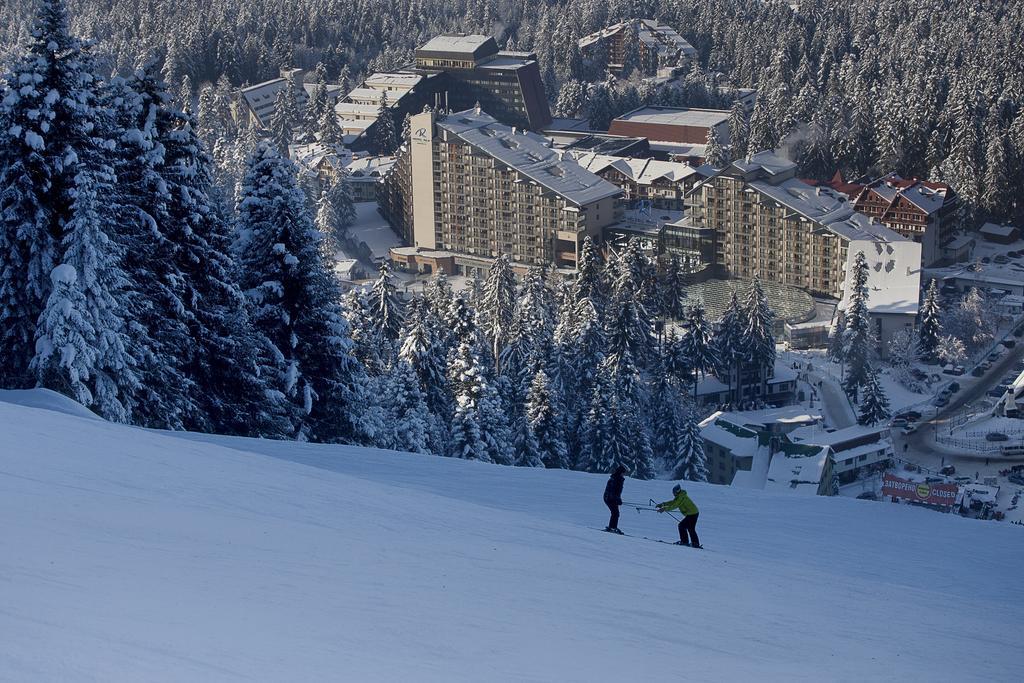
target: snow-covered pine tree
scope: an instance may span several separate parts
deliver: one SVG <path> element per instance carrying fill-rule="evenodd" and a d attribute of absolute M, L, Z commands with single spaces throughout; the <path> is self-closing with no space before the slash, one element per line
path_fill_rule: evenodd
<path fill-rule="evenodd" d="M 252 307 L 254 324 L 271 344 L 272 354 L 263 370 L 274 388 L 289 398 L 292 404 L 292 436 L 299 439 L 370 443 L 380 434 L 379 415 L 369 407 L 365 371 L 354 356 L 350 328 L 340 309 L 341 292 L 320 247 L 320 238 L 306 207 L 304 198 L 296 183 L 295 166 L 269 144 L 261 141 L 251 159 L 240 202 L 236 246 L 241 272 L 241 285 Z"/>
<path fill-rule="evenodd" d="M 746 110 L 741 99 L 736 97 L 731 107 L 728 125 L 729 126 L 730 138 L 729 155 L 731 159 L 739 159 L 744 157 L 747 153 L 747 149 L 746 145 L 749 134 L 749 127 Z"/>
<path fill-rule="evenodd" d="M 889 408 L 889 402 L 879 381 L 877 371 L 871 367 L 868 374 L 864 387 L 858 418 L 858 423 L 862 425 L 875 425 L 888 419 L 891 415 Z"/>
<path fill-rule="evenodd" d="M 429 453 L 428 444 L 431 426 L 431 415 L 426 403 L 417 375 L 410 363 L 400 359 L 389 370 L 383 378 L 383 388 L 381 404 L 384 409 L 384 431 L 387 437 L 381 440 L 384 446 L 396 450 L 419 453 Z"/>
<path fill-rule="evenodd" d="M 170 217 L 171 197 L 164 172 L 167 135 L 180 113 L 158 72 L 154 59 L 148 59 L 127 79 L 115 78 L 105 94 L 117 143 L 111 156 L 117 177 L 117 238 L 124 249 L 120 263 L 126 277 L 122 301 L 132 320 L 129 350 L 137 366 L 139 384 L 134 421 L 145 426 L 167 429 L 183 429 L 188 416 L 201 412 L 195 402 L 199 392 L 185 365 L 199 352 L 187 323 L 192 313 L 184 301 L 187 279 L 181 268 L 188 265 L 177 258 L 186 246 L 178 241 L 188 237 Z"/>
<path fill-rule="evenodd" d="M 316 202 L 315 225 L 323 237 L 325 245 L 335 245 L 340 244 L 339 238 L 341 232 L 338 228 L 339 221 L 336 208 L 332 199 L 329 186 L 324 185 L 321 190 Z"/>
<path fill-rule="evenodd" d="M 867 305 L 868 291 L 867 285 L 868 275 L 868 265 L 864 254 L 862 250 L 855 255 L 853 270 L 850 276 L 849 302 L 845 311 L 846 326 L 843 335 L 844 348 L 843 353 L 846 365 L 843 387 L 852 400 L 856 401 L 861 388 L 865 386 L 870 374 L 870 357 L 873 344 Z"/>
<path fill-rule="evenodd" d="M 512 434 L 512 443 L 514 455 L 513 464 L 518 467 L 545 467 L 543 456 L 536 436 L 525 414 L 524 412 L 513 419 Z"/>
<path fill-rule="evenodd" d="M 370 375 L 375 377 L 383 374 L 386 368 L 386 358 L 388 354 L 383 352 L 382 344 L 376 334 L 369 313 L 369 306 L 368 299 L 365 293 L 357 289 L 352 289 L 343 296 L 342 303 L 343 314 L 348 325 L 354 346 L 354 353 L 356 357 Z"/>
<path fill-rule="evenodd" d="M 316 72 L 316 81 L 307 101 L 306 107 L 303 118 L 304 126 L 307 130 L 313 130 L 318 126 L 323 116 L 323 112 L 330 107 L 328 98 L 325 77 L 325 73 L 318 69 Z"/>
<path fill-rule="evenodd" d="M 450 409 L 450 397 L 447 386 L 445 350 L 443 341 L 438 333 L 438 322 L 424 300 L 414 299 L 410 304 L 399 352 L 399 358 L 411 366 L 418 378 L 429 408 L 435 414 L 447 417 Z"/>
<path fill-rule="evenodd" d="M 671 479 L 679 479 L 702 482 L 706 482 L 708 478 L 707 460 L 696 414 L 691 407 L 677 412 L 681 423 L 676 431 L 677 439 L 671 450 Z"/>
<path fill-rule="evenodd" d="M 339 240 L 355 222 L 358 217 L 352 192 L 352 186 L 347 173 L 328 186 L 337 219 L 336 229 Z"/>
<path fill-rule="evenodd" d="M 0 291 L 0 386 L 12 388 L 31 387 L 37 379 L 29 367 L 35 352 L 36 327 L 52 288 L 51 272 L 61 261 L 61 245 L 77 172 L 77 164 L 64 164 L 65 159 L 77 159 L 97 144 L 90 132 L 98 90 L 89 55 L 80 40 L 70 35 L 64 0 L 43 0 L 31 28 L 31 37 L 23 52 L 15 58 L 0 85 Z"/>
<path fill-rule="evenodd" d="M 673 320 L 681 320 L 686 312 L 683 302 L 685 295 L 684 287 L 685 281 L 681 259 L 677 253 L 671 252 L 665 261 L 663 271 L 659 280 L 659 301 L 661 313 L 664 317 Z"/>
<path fill-rule="evenodd" d="M 941 332 L 940 309 L 937 281 L 933 278 L 930 282 L 920 313 L 920 320 L 918 334 L 918 350 L 924 360 L 934 360 Z"/>
<path fill-rule="evenodd" d="M 399 145 L 398 135 L 392 109 L 388 101 L 386 93 L 382 93 L 379 104 L 377 117 L 373 125 L 373 143 L 376 153 L 386 155 L 393 154 Z"/>
<path fill-rule="evenodd" d="M 656 314 L 659 308 L 658 293 L 657 270 L 654 264 L 644 251 L 640 239 L 631 239 L 619 259 L 617 275 L 614 288 L 616 296 L 621 283 L 628 281 L 646 318 Z"/>
<path fill-rule="evenodd" d="M 616 282 L 614 297 L 608 307 L 605 332 L 608 344 L 607 351 L 608 358 L 615 366 L 625 362 L 636 364 L 647 362 L 649 351 L 653 348 L 652 324 L 645 309 L 638 300 L 628 269 L 623 268 Z"/>
<path fill-rule="evenodd" d="M 686 324 L 686 331 L 681 340 L 685 354 L 689 360 L 690 367 L 694 373 L 694 392 L 696 397 L 696 386 L 699 379 L 710 373 L 714 373 L 720 363 L 715 352 L 713 331 L 707 321 L 702 303 L 698 301 L 688 309 Z"/>
<path fill-rule="evenodd" d="M 842 364 L 845 360 L 844 338 L 845 322 L 845 316 L 841 313 L 837 313 L 837 317 L 832 322 L 829 332 L 826 350 L 826 357 L 833 362 Z"/>
<path fill-rule="evenodd" d="M 320 135 L 320 142 L 326 145 L 335 147 L 342 144 L 344 135 L 342 129 L 339 124 L 337 114 L 335 110 L 332 106 L 326 106 L 322 112 L 318 124 L 318 131 Z"/>
<path fill-rule="evenodd" d="M 706 140 L 705 153 L 704 162 L 714 168 L 721 169 L 728 165 L 730 161 L 726 148 L 722 144 L 715 128 L 709 128 Z"/>
<path fill-rule="evenodd" d="M 269 125 L 270 138 L 276 146 L 281 155 L 285 157 L 289 156 L 289 145 L 292 144 L 297 123 L 297 106 L 295 102 L 295 94 L 290 81 L 286 81 L 285 86 L 279 89 L 275 97 L 275 104 Z"/>
<path fill-rule="evenodd" d="M 586 297 L 591 301 L 599 314 L 603 313 L 608 294 L 601 258 L 589 235 L 584 238 L 579 260 L 577 274 L 573 289 L 573 293 L 577 303 Z"/>
<path fill-rule="evenodd" d="M 516 313 L 516 282 L 507 255 L 502 254 L 493 261 L 483 286 L 483 293 L 478 312 L 482 332 L 490 347 L 493 357 L 498 360 L 497 370 L 501 371 L 501 362 L 502 352 L 511 340 L 513 324 Z"/>
<path fill-rule="evenodd" d="M 119 266 L 120 249 L 106 232 L 114 218 L 110 211 L 115 179 L 111 168 L 104 164 L 98 146 L 92 149 L 81 149 L 68 212 L 68 222 L 63 225 L 60 262 L 51 272 L 53 286 L 40 317 L 36 335 L 36 355 L 31 362 L 40 386 L 64 393 L 110 420 L 125 422 L 131 418 L 131 398 L 139 386 L 133 360 L 128 350 L 128 328 L 120 313 L 125 277 Z"/>
<path fill-rule="evenodd" d="M 401 297 L 397 291 L 391 271 L 389 262 L 385 259 L 381 263 L 378 277 L 372 286 L 368 298 L 368 313 L 372 331 L 378 339 L 391 343 L 397 340 L 401 331 L 404 318 L 404 304 Z"/>
<path fill-rule="evenodd" d="M 485 384 L 479 359 L 474 352 L 472 343 L 467 340 L 460 342 L 451 359 L 448 368 L 448 376 L 451 390 L 454 400 L 453 414 L 450 427 L 450 455 L 453 457 L 491 462 L 487 446 L 481 433 L 481 417 L 478 408 L 484 394 Z"/>
<path fill-rule="evenodd" d="M 759 277 L 756 273 L 750 284 L 744 307 L 746 326 L 743 333 L 743 344 L 746 350 L 746 361 L 759 377 L 761 396 L 767 396 L 767 381 L 774 369 L 776 354 L 774 331 L 775 317 L 762 286 Z"/>
<path fill-rule="evenodd" d="M 450 332 L 453 344 L 458 344 L 464 341 L 475 343 L 479 340 L 479 331 L 476 313 L 468 301 L 464 292 L 460 292 L 453 295 L 448 318 L 445 322 Z"/>
<path fill-rule="evenodd" d="M 547 376 L 543 369 L 538 369 L 530 385 L 526 405 L 526 417 L 530 428 L 536 439 L 544 465 L 549 468 L 566 469 L 569 465 L 567 448 L 565 440 L 563 419 L 560 402 L 554 395 Z"/>
<path fill-rule="evenodd" d="M 632 477 L 639 479 L 649 479 L 653 477 L 653 456 L 647 432 L 644 428 L 636 404 L 621 394 L 613 393 L 608 409 L 607 430 L 607 439 L 603 444 L 601 461 L 606 467 L 596 471 L 608 472 L 620 465 L 624 465 Z"/>
<path fill-rule="evenodd" d="M 746 356 L 743 335 L 747 325 L 745 311 L 740 305 L 737 293 L 734 289 L 731 295 L 730 302 L 716 326 L 714 340 L 719 366 L 716 370 L 716 375 L 728 385 L 734 394 L 734 401 L 739 401 L 739 376 L 742 364 Z"/>
<path fill-rule="evenodd" d="M 92 57 L 83 43 L 69 34 L 66 8 L 63 0 L 44 0 L 38 9 L 26 51 L 14 59 L 0 101 L 0 309 L 0 386 L 26 387 L 36 383 L 66 393 L 110 419 L 125 421 L 130 417 L 132 392 L 137 385 L 122 308 L 124 275 L 120 267 L 121 248 L 115 241 L 116 208 L 115 180 L 110 162 L 108 114 L 99 107 L 101 88 Z"/>
<path fill-rule="evenodd" d="M 600 373 L 595 379 L 585 414 L 580 422 L 577 456 L 572 464 L 574 469 L 597 473 L 607 473 L 612 470 L 604 457 L 604 446 L 609 441 L 610 429 L 610 418 L 613 389 L 610 379 L 604 373 Z"/>
<path fill-rule="evenodd" d="M 509 387 L 501 385 L 507 381 L 503 378 L 491 379 L 486 376 L 481 399 L 478 406 L 480 422 L 480 434 L 490 461 L 499 464 L 510 465 L 514 463 L 515 455 L 507 401 L 503 400 L 502 387 L 507 391 Z"/>
<path fill-rule="evenodd" d="M 681 402 L 681 396 L 676 381 L 665 371 L 663 361 L 659 361 L 658 365 L 652 369 L 651 391 L 649 405 L 649 416 L 652 448 L 657 457 L 663 461 L 675 440 L 675 428 L 678 423 L 675 417 Z"/>
<path fill-rule="evenodd" d="M 670 329 L 663 343 L 664 350 L 661 361 L 662 369 L 666 376 L 680 386 L 694 382 L 694 370 L 685 339 L 676 334 L 675 329 Z"/>
<path fill-rule="evenodd" d="M 566 390 L 564 401 L 567 411 L 567 433 L 571 452 L 575 453 L 579 450 L 581 424 L 590 406 L 593 388 L 597 379 L 606 348 L 606 339 L 596 308 L 588 297 L 575 302 L 575 311 L 571 325 L 567 330 L 559 349 L 559 356 L 565 367 L 562 375 L 567 379 L 564 383 Z"/>

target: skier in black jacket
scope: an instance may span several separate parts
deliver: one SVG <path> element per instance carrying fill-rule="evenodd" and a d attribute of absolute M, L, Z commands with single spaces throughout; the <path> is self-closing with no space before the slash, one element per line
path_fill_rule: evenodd
<path fill-rule="evenodd" d="M 619 507 L 622 503 L 622 493 L 624 481 L 624 476 L 627 470 L 624 466 L 618 465 L 612 473 L 606 485 L 604 496 L 604 501 L 611 513 L 609 524 L 605 531 L 622 534 L 622 532 L 618 529 Z"/>

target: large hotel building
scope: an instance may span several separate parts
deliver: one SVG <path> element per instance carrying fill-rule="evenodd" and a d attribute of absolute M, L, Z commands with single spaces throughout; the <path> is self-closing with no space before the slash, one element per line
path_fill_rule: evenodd
<path fill-rule="evenodd" d="M 564 152 L 553 149 L 545 138 L 529 131 L 503 125 L 478 107 L 441 118 L 429 110 L 411 118 L 411 138 L 382 187 L 381 210 L 411 247 L 391 252 L 398 266 L 423 272 L 441 268 L 449 272 L 468 274 L 488 267 L 495 256 L 506 253 L 518 267 L 551 265 L 574 270 L 585 236 L 600 242 L 603 229 L 618 220 L 621 189 L 581 167 Z"/>
<path fill-rule="evenodd" d="M 750 278 L 756 274 L 763 279 L 839 300 L 840 310 L 846 305 L 853 260 L 858 252 L 864 253 L 869 264 L 868 307 L 874 318 L 876 338 L 882 346 L 897 330 L 912 327 L 918 309 L 922 245 L 904 237 L 876 219 L 855 211 L 847 196 L 825 186 L 812 186 L 796 178 L 796 164 L 771 152 L 762 152 L 735 162 L 693 188 L 688 199 L 689 213 L 683 223 L 714 231 L 714 265 L 728 277 Z"/>

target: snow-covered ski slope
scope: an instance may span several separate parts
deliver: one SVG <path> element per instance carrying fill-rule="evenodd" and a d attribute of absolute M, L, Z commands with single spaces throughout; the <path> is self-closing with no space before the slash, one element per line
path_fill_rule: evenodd
<path fill-rule="evenodd" d="M 69 402 L 52 394 L 0 394 L 0 680 L 201 681 L 406 681 L 865 680 L 1020 680 L 1024 615 L 1024 528 L 865 501 L 794 497 L 695 484 L 687 486 L 700 509 L 701 552 L 595 531 L 606 523 L 602 476 L 500 467 L 441 458 L 356 449 L 148 432 L 77 415 Z M 621 527 L 629 533 L 675 540 L 675 524 L 664 515 L 624 509 Z M 668 499 L 671 483 L 626 481 L 626 500 Z"/>

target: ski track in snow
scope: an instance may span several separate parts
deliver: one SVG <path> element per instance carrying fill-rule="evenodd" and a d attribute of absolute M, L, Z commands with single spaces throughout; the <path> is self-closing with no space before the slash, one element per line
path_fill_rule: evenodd
<path fill-rule="evenodd" d="M 517 468 L 365 449 L 146 431 L 87 418 L 56 398 L 31 393 L 1 398 L 0 411 L 0 680 L 213 680 L 618 681 L 676 674 L 691 680 L 924 680 L 1016 680 L 1022 659 L 1017 634 L 1024 619 L 1024 591 L 1018 578 L 1024 552 L 1022 528 L 869 501 L 810 498 L 687 483 L 701 513 L 698 530 L 710 552 L 696 552 L 593 530 L 605 524 L 604 476 Z M 676 540 L 676 522 L 665 516 L 623 508 L 620 526 L 629 534 Z M 624 498 L 668 500 L 671 483 L 627 481 Z"/>

